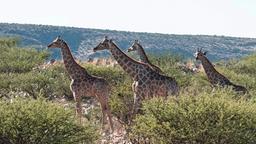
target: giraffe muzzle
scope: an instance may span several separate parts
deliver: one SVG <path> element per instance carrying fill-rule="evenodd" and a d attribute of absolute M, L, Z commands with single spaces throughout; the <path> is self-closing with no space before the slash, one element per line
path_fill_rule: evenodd
<path fill-rule="evenodd" d="M 51 48 L 53 44 L 49 44 L 47 47 L 47 48 Z"/>
<path fill-rule="evenodd" d="M 97 47 L 95 47 L 94 49 L 93 47 L 93 52 L 96 52 L 97 51 Z"/>

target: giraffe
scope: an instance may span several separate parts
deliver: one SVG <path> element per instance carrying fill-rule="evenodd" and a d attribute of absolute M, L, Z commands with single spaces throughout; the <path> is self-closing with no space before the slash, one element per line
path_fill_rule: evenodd
<path fill-rule="evenodd" d="M 177 83 L 175 79 L 171 77 L 165 76 L 156 72 L 147 64 L 139 62 L 133 59 L 128 56 L 118 48 L 118 47 L 111 39 L 109 40 L 106 36 L 105 39 L 96 46 L 93 50 L 94 52 L 107 49 L 111 53 L 118 63 L 122 68 L 133 80 L 132 88 L 134 95 L 134 99 L 133 114 L 137 113 L 139 109 L 141 104 L 141 100 L 155 96 L 162 96 L 166 98 L 169 95 L 177 95 L 179 90 L 178 84 Z"/>
<path fill-rule="evenodd" d="M 53 42 L 48 45 L 48 48 L 60 48 L 61 50 L 64 63 L 66 69 L 71 79 L 71 81 L 70 88 L 73 94 L 74 99 L 76 103 L 76 114 L 79 118 L 80 124 L 81 122 L 82 113 L 81 104 L 81 97 L 84 96 L 94 96 L 100 103 L 102 111 L 102 118 L 103 126 L 106 122 L 106 114 L 108 117 L 110 126 L 112 131 L 113 131 L 113 126 L 112 117 L 108 103 L 108 99 L 110 91 L 110 87 L 108 83 L 105 79 L 91 75 L 87 72 L 85 68 L 81 67 L 74 59 L 72 55 L 69 47 L 67 43 L 62 39 L 61 39 L 59 35 Z"/>
<path fill-rule="evenodd" d="M 163 71 L 161 69 L 150 62 L 143 48 L 139 42 L 138 40 L 135 40 L 131 47 L 129 48 L 128 48 L 127 52 L 136 51 L 137 51 L 138 54 L 141 62 L 145 63 L 151 66 L 155 71 L 159 73 L 163 73 Z"/>
<path fill-rule="evenodd" d="M 227 86 L 232 86 L 232 89 L 237 92 L 242 92 L 244 94 L 248 92 L 246 88 L 242 86 L 233 84 L 230 80 L 223 75 L 218 72 L 214 67 L 212 63 L 210 62 L 206 56 L 206 53 L 208 52 L 202 52 L 202 49 L 198 49 L 196 53 L 194 55 L 196 58 L 196 60 L 200 60 L 202 64 L 202 65 L 210 83 L 214 86 L 219 85 L 222 87 Z"/>

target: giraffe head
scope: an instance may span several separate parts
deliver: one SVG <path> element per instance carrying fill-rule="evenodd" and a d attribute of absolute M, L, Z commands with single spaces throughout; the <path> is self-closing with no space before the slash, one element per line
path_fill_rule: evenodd
<path fill-rule="evenodd" d="M 200 51 L 198 48 L 197 51 L 194 55 L 196 59 L 197 60 L 201 60 L 204 56 L 205 58 L 205 56 L 207 52 L 208 51 L 203 52 L 202 49 L 201 47 Z"/>
<path fill-rule="evenodd" d="M 94 48 L 93 49 L 94 52 L 107 49 L 110 49 L 109 44 L 110 43 L 113 41 L 111 39 L 109 40 L 106 35 L 105 37 L 102 42 L 101 42 Z"/>
<path fill-rule="evenodd" d="M 128 48 L 127 52 L 136 51 L 140 46 L 138 39 L 137 41 L 136 39 L 130 48 Z"/>
<path fill-rule="evenodd" d="M 52 42 L 46 47 L 51 48 L 62 48 L 67 45 L 65 41 L 62 39 L 61 38 L 59 35 L 55 40 L 52 41 L 54 42 Z"/>

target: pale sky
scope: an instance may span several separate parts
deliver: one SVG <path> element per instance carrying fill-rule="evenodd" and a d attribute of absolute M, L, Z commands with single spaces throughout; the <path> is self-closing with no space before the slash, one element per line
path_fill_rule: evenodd
<path fill-rule="evenodd" d="M 88 28 L 119 30 L 139 32 L 152 32 L 170 34 L 193 34 L 216 35 L 220 35 L 242 37 L 249 37 L 256 38 L 256 0 L 71 0 L 6 0 L 1 1 L 0 16 L 0 22 L 35 24 L 41 24 L 63 26 L 70 26 Z"/>

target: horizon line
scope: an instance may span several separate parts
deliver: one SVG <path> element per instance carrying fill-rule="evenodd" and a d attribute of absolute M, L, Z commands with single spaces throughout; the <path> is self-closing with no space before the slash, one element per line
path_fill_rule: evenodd
<path fill-rule="evenodd" d="M 224 37 L 239 38 L 256 39 L 256 38 L 252 37 L 235 36 L 227 35 L 210 34 L 185 34 L 173 33 L 169 33 L 153 32 L 138 31 L 122 30 L 112 29 L 96 28 L 89 27 L 75 26 L 62 25 L 46 24 L 29 23 L 25 23 L 9 22 L 0 22 L 0 24 L 10 24 L 27 25 L 41 25 L 45 26 L 60 27 L 72 28 L 85 29 L 99 30 L 108 31 L 117 31 L 121 32 L 136 33 L 140 33 L 155 34 L 170 35 L 187 36 L 207 36 L 220 37 Z"/>

